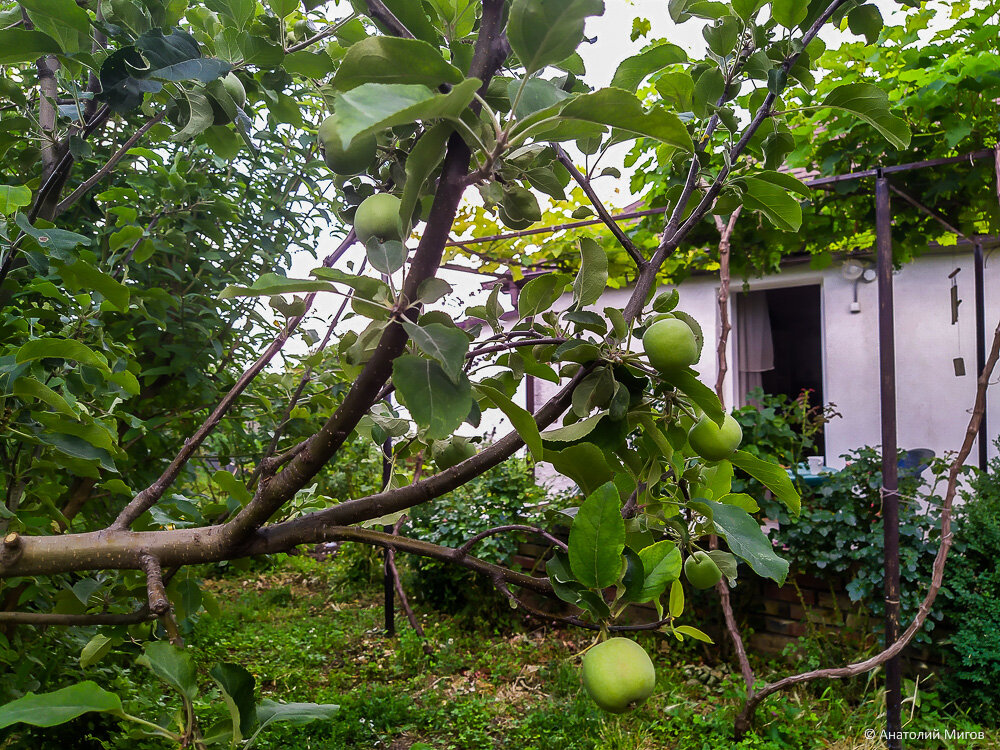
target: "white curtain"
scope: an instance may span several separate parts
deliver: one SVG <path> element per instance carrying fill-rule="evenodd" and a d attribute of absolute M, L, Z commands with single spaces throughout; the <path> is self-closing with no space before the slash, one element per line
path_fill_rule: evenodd
<path fill-rule="evenodd" d="M 761 373 L 774 369 L 774 352 L 767 300 L 764 291 L 738 294 L 737 323 L 738 378 L 740 404 L 747 405 L 747 394 L 755 388 L 761 387 L 762 383 Z"/>

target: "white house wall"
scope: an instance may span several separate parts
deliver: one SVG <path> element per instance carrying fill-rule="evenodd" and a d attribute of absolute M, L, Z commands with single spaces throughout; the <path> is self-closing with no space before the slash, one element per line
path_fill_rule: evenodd
<path fill-rule="evenodd" d="M 931 448 L 938 456 L 957 449 L 963 440 L 975 392 L 975 312 L 973 260 L 970 252 L 930 254 L 904 266 L 894 277 L 898 439 L 900 448 Z M 825 401 L 835 404 L 842 417 L 826 425 L 826 464 L 839 468 L 844 464 L 841 454 L 864 445 L 878 445 L 881 441 L 879 394 L 877 311 L 877 283 L 859 283 L 860 313 L 849 312 L 855 284 L 842 278 L 838 265 L 821 272 L 790 267 L 777 276 L 750 280 L 746 288 L 740 278 L 732 280 L 731 293 L 820 283 Z M 708 275 L 689 278 L 679 287 L 680 307 L 701 323 L 706 337 L 705 350 L 696 368 L 709 386 L 715 383 L 717 364 L 715 347 L 720 327 L 717 304 L 718 280 Z M 987 345 L 1000 317 L 1000 301 L 990 291 L 1000 287 L 1000 259 L 988 255 L 985 270 Z M 735 393 L 734 353 L 735 311 L 730 307 L 734 328 L 728 349 L 729 372 L 726 385 L 726 406 L 732 409 Z M 991 440 L 1000 433 L 1000 390 L 988 395 L 988 424 Z M 961 302 L 958 325 L 951 325 L 949 273 L 960 267 L 957 277 Z M 612 306 L 622 310 L 631 290 L 610 290 L 594 309 Z M 536 380 L 536 405 L 556 391 L 553 385 Z M 952 359 L 964 356 L 967 375 L 955 377 Z M 554 480 L 554 486 L 567 486 L 542 468 L 538 477 Z M 989 457 L 998 454 L 991 441 Z M 969 462 L 974 464 L 977 451 L 973 449 Z"/>

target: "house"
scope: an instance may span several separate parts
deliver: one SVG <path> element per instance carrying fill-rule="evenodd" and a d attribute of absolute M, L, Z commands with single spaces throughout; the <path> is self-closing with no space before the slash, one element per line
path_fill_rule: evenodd
<path fill-rule="evenodd" d="M 842 416 L 826 424 L 820 451 L 829 467 L 843 467 L 842 454 L 857 447 L 881 444 L 877 289 L 873 260 L 852 258 L 820 271 L 810 268 L 807 258 L 789 259 L 778 275 L 731 281 L 730 312 L 732 327 L 727 354 L 729 370 L 725 383 L 725 404 L 730 408 L 746 404 L 746 391 L 758 384 L 766 392 L 796 395 L 804 388 L 814 389 L 813 403 L 833 403 Z M 937 247 L 894 272 L 895 355 L 897 383 L 898 444 L 902 449 L 929 448 L 938 456 L 958 449 L 963 441 L 975 395 L 976 369 L 974 262 L 970 243 Z M 719 278 L 705 273 L 688 278 L 678 288 L 681 309 L 695 317 L 703 327 L 706 344 L 696 368 L 707 385 L 715 384 L 717 368 L 716 345 L 720 330 L 718 303 Z M 985 243 L 985 311 L 987 351 L 1000 316 L 1000 299 L 988 292 L 1000 286 L 1000 263 L 995 255 L 998 242 Z M 992 441 L 1000 432 L 1000 398 L 987 399 L 988 456 L 998 455 Z M 594 310 L 610 306 L 623 308 L 631 290 L 608 290 Z M 540 404 L 555 391 L 555 385 L 535 379 L 532 385 L 535 404 Z M 538 479 L 562 486 L 548 466 L 541 466 Z M 976 463 L 975 447 L 967 462 Z"/>

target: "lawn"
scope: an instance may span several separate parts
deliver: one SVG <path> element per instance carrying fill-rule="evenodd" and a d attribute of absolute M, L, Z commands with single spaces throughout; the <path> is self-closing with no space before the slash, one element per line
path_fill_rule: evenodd
<path fill-rule="evenodd" d="M 345 582 L 344 563 L 337 559 L 322 563 L 305 556 L 285 558 L 266 571 L 218 578 L 205 582 L 222 605 L 222 616 L 202 619 L 188 639 L 200 662 L 235 661 L 253 672 L 264 695 L 280 700 L 340 703 L 339 716 L 331 723 L 274 729 L 261 744 L 261 748 L 390 748 L 394 750 L 482 750 L 486 748 L 517 748 L 521 750 L 641 750 L 657 748 L 711 749 L 734 746 L 730 735 L 734 701 L 741 693 L 741 681 L 725 662 L 706 666 L 703 653 L 662 635 L 643 635 L 638 638 L 653 656 L 658 676 L 656 694 L 640 709 L 619 718 L 601 713 L 582 690 L 576 654 L 589 644 L 592 634 L 510 617 L 486 629 L 482 620 L 442 615 L 416 607 L 432 652 L 428 655 L 401 613 L 397 613 L 398 637 L 385 638 L 380 586 Z M 827 685 L 770 699 L 760 713 L 759 734 L 738 746 L 750 748 L 874 748 L 882 745 L 864 739 L 865 729 L 879 728 L 879 691 L 875 682 Z M 939 730 L 943 740 L 924 742 L 920 747 L 995 747 L 1000 745 L 996 732 L 979 727 L 932 693 L 919 690 L 918 700 L 907 703 L 908 731 Z M 946 729 L 987 732 L 985 743 L 945 739 Z"/>

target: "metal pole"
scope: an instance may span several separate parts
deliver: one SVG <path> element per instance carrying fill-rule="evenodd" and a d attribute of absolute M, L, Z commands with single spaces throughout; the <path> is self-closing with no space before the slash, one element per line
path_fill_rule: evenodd
<path fill-rule="evenodd" d="M 976 369 L 977 377 L 981 375 L 985 367 L 986 352 L 985 329 L 984 272 L 984 258 L 982 244 L 977 239 L 974 244 L 975 311 L 976 321 Z M 978 439 L 978 465 L 981 470 L 986 471 L 988 463 L 987 452 L 989 446 L 987 424 L 987 415 L 984 410 L 979 428 Z"/>
<path fill-rule="evenodd" d="M 876 208 L 879 346 L 881 414 L 882 468 L 882 496 L 884 531 L 885 611 L 885 646 L 898 640 L 900 613 L 898 483 L 898 459 L 894 341 L 891 218 L 890 198 L 888 181 L 880 171 L 876 181 Z M 892 750 L 901 750 L 901 659 L 897 656 L 886 662 L 886 727 L 888 734 L 887 746 Z"/>
<path fill-rule="evenodd" d="M 384 609 L 385 631 L 387 636 L 391 637 L 395 635 L 394 598 L 394 579 L 390 565 L 389 549 L 385 549 L 383 555 L 384 581 Z M 391 459 L 392 451 L 392 439 L 388 437 L 382 446 L 382 489 L 388 488 L 391 479 L 392 463 Z M 393 525 L 387 525 L 382 528 L 387 533 L 392 533 Z"/>

